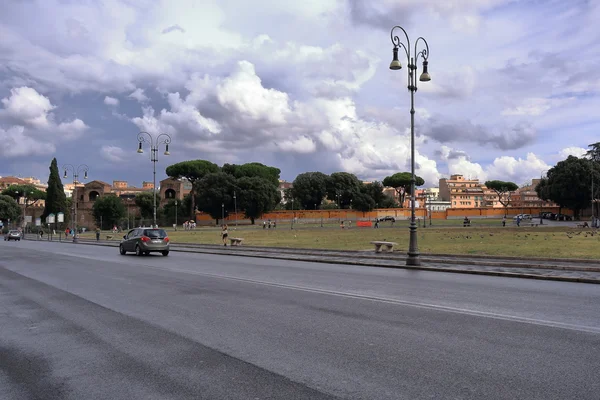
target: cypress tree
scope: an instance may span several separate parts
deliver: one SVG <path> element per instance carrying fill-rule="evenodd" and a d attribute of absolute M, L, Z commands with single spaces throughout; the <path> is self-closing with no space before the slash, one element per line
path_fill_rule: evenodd
<path fill-rule="evenodd" d="M 57 164 L 56 158 L 53 158 L 49 169 L 50 171 L 48 182 L 47 192 L 44 211 L 41 218 L 45 219 L 49 214 L 54 213 L 55 215 L 59 212 L 63 212 L 65 215 L 65 221 L 68 217 L 68 214 L 66 197 Z"/>

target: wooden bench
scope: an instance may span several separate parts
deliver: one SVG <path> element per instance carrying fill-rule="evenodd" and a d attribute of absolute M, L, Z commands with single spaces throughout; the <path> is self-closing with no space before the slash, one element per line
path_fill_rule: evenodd
<path fill-rule="evenodd" d="M 106 235 L 106 240 L 112 240 L 113 239 L 113 235 Z"/>
<path fill-rule="evenodd" d="M 382 247 L 386 247 L 386 252 L 392 252 L 393 250 L 393 246 L 398 244 L 394 242 L 378 241 L 371 241 L 370 243 L 375 245 L 375 252 L 380 252 L 382 251 Z"/>
<path fill-rule="evenodd" d="M 580 228 L 584 228 L 589 227 L 589 224 L 586 222 L 582 223 L 577 224 L 577 227 Z"/>
<path fill-rule="evenodd" d="M 530 225 L 532 227 L 536 227 L 540 224 L 537 223 L 531 222 L 527 224 Z"/>
<path fill-rule="evenodd" d="M 230 237 L 232 238 L 229 238 L 231 247 L 232 246 L 241 246 L 244 239 L 242 238 L 236 238 Z"/>

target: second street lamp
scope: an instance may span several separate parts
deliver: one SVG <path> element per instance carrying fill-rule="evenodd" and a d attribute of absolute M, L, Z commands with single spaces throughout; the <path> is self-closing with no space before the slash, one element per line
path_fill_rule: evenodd
<path fill-rule="evenodd" d="M 76 190 L 80 173 L 84 171 L 84 179 L 88 179 L 88 172 L 89 168 L 86 164 L 82 164 L 75 168 L 72 164 L 67 164 L 63 166 L 64 173 L 63 178 L 67 179 L 67 171 L 69 170 L 72 172 L 73 180 L 72 202 L 73 212 L 72 226 L 73 242 L 76 243 L 78 239 L 77 224 L 77 201 L 78 203 L 77 194 L 77 190 Z"/>
<path fill-rule="evenodd" d="M 411 117 L 411 139 L 410 143 L 411 147 L 411 211 L 410 234 L 408 256 L 406 261 L 406 265 L 417 266 L 421 264 L 417 242 L 417 226 L 415 220 L 415 185 L 416 181 L 415 174 L 415 149 L 414 116 L 415 112 L 414 105 L 414 94 L 417 90 L 417 82 L 416 75 L 417 67 L 416 63 L 420 55 L 423 59 L 423 63 L 422 72 L 419 78 L 420 81 L 426 82 L 431 80 L 428 70 L 428 64 L 429 50 L 427 42 L 424 38 L 418 37 L 414 45 L 414 53 L 411 54 L 410 40 L 405 30 L 399 26 L 394 26 L 391 31 L 391 40 L 393 44 L 393 58 L 389 68 L 392 70 L 398 70 L 402 68 L 398 55 L 399 48 L 403 49 L 407 57 L 408 63 L 408 90 L 410 91 L 411 105 L 410 113 Z M 400 37 L 394 34 L 394 29 L 399 29 L 404 33 L 406 40 L 406 46 L 401 42 Z M 426 47 L 420 51 L 417 51 L 417 46 L 421 40 Z"/>
<path fill-rule="evenodd" d="M 149 143 L 151 150 L 151 160 L 153 164 L 153 227 L 157 226 L 157 215 L 156 192 L 156 163 L 158 160 L 158 151 L 161 144 L 165 144 L 165 148 L 164 155 L 166 156 L 170 155 L 169 149 L 169 145 L 171 142 L 171 136 L 165 133 L 159 134 L 155 140 L 150 133 L 143 131 L 138 134 L 138 153 L 143 153 L 143 143 Z"/>

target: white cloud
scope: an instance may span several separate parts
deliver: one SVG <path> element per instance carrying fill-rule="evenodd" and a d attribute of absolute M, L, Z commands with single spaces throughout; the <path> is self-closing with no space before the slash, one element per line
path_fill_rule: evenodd
<path fill-rule="evenodd" d="M 56 148 L 54 144 L 32 138 L 26 135 L 24 126 L 14 126 L 5 130 L 0 126 L 0 142 L 3 144 L 0 147 L 0 156 L 9 158 L 30 156 L 45 155 L 51 154 L 55 152 Z"/>
<path fill-rule="evenodd" d="M 140 103 L 145 103 L 150 99 L 144 94 L 144 90 L 140 88 L 136 88 L 133 92 L 128 95 L 128 97 L 136 100 Z"/>
<path fill-rule="evenodd" d="M 104 104 L 110 106 L 118 106 L 119 104 L 119 100 L 116 98 L 108 96 L 107 95 L 104 99 Z"/>
<path fill-rule="evenodd" d="M 21 87 L 11 89 L 9 98 L 3 98 L 1 101 L 4 106 L 2 113 L 6 116 L 11 117 L 25 124 L 38 128 L 46 128 L 50 125 L 49 116 L 49 112 L 55 108 L 50 102 L 48 98 L 38 93 L 35 89 L 28 87 Z"/>
<path fill-rule="evenodd" d="M 575 146 L 571 146 L 560 150 L 558 154 L 561 159 L 562 160 L 567 158 L 570 156 L 580 157 L 584 156 L 587 152 L 588 150 L 584 148 Z"/>
<path fill-rule="evenodd" d="M 56 109 L 56 106 L 52 105 L 48 97 L 42 95 L 29 86 L 10 89 L 10 96 L 1 100 L 4 107 L 0 112 L 0 140 L 7 145 L 3 155 L 7 157 L 15 157 L 27 155 L 53 154 L 56 150 L 56 142 L 72 140 L 80 136 L 89 127 L 80 119 L 56 123 L 54 114 L 50 111 Z M 6 129 L 3 125 L 8 126 Z"/>
<path fill-rule="evenodd" d="M 122 163 L 126 161 L 128 156 L 127 152 L 124 151 L 121 147 L 110 145 L 103 145 L 100 150 L 100 154 L 105 160 L 116 163 Z"/>

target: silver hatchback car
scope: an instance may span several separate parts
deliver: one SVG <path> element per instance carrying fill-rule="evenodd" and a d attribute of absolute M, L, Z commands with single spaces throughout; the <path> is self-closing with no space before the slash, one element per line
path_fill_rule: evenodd
<path fill-rule="evenodd" d="M 147 255 L 152 252 L 157 252 L 166 257 L 169 253 L 169 248 L 170 240 L 165 230 L 164 229 L 150 228 L 136 228 L 131 230 L 124 236 L 120 243 L 119 248 L 120 254 L 124 255 L 128 252 L 135 252 L 137 256 Z"/>

